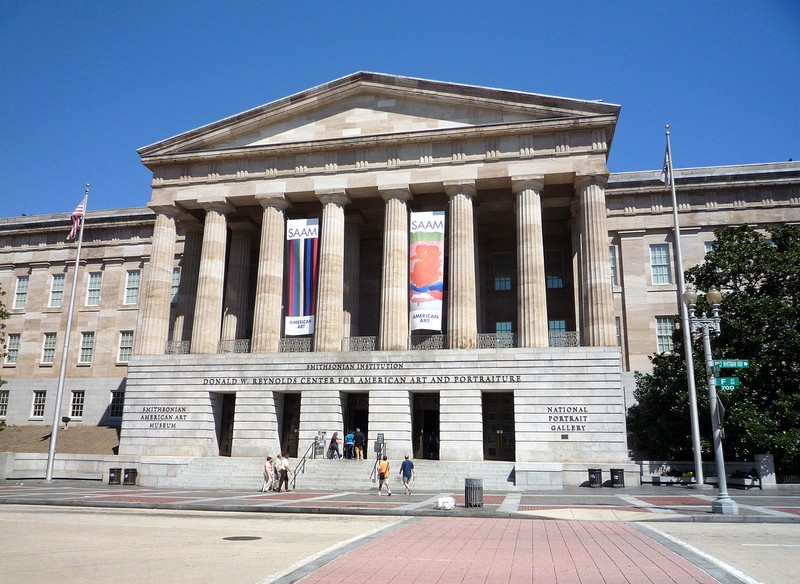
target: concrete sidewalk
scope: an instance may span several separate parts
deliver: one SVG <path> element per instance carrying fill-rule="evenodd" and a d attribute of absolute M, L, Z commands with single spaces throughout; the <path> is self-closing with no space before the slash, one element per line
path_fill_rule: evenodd
<path fill-rule="evenodd" d="M 711 503 L 716 497 L 715 490 L 695 490 L 677 486 L 642 486 L 613 489 L 568 488 L 560 491 L 531 491 L 507 493 L 482 493 L 482 507 L 464 507 L 464 493 L 442 492 L 414 493 L 408 496 L 396 491 L 392 496 L 378 496 L 375 490 L 328 492 L 320 490 L 298 490 L 280 493 L 270 493 L 224 490 L 160 490 L 129 486 L 114 486 L 76 481 L 7 481 L 0 484 L 0 504 L 24 504 L 92 507 L 170 509 L 217 511 L 405 516 L 452 516 L 482 518 L 539 518 L 624 521 L 692 521 L 800 523 L 800 489 L 774 491 L 736 490 L 729 493 L 739 506 L 739 516 L 725 516 L 711 513 Z M 437 499 L 451 495 L 457 503 L 453 511 L 434 510 Z"/>
<path fill-rule="evenodd" d="M 482 507 L 465 507 L 462 493 L 417 493 L 409 495 L 378 496 L 374 490 L 327 493 L 312 490 L 277 493 L 207 490 L 163 490 L 73 482 L 16 481 L 0 483 L 0 540 L 10 572 L 20 582 L 48 581 L 40 576 L 61 569 L 65 583 L 88 581 L 92 569 L 110 562 L 132 568 L 115 572 L 115 582 L 138 582 L 145 573 L 150 584 L 179 581 L 217 582 L 223 573 L 227 584 L 301 583 L 305 584 L 386 582 L 407 584 L 435 582 L 454 584 L 545 582 L 618 583 L 647 582 L 714 583 L 794 582 L 794 555 L 800 546 L 800 491 L 733 491 L 741 515 L 734 517 L 711 514 L 714 491 L 694 491 L 680 487 L 577 488 L 554 492 L 484 493 Z M 433 509 L 436 499 L 452 494 L 459 504 L 451 512 Z M 75 541 L 86 541 L 81 554 L 74 554 Z M 50 557 L 58 558 L 58 565 L 48 566 Z"/>

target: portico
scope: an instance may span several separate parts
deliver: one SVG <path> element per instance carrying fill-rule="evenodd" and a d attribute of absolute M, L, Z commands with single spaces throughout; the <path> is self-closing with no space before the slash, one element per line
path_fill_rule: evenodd
<path fill-rule="evenodd" d="M 456 460 L 481 460 L 487 450 L 482 413 L 486 393 L 499 392 L 513 403 L 517 460 L 537 461 L 572 460 L 582 449 L 545 446 L 535 441 L 554 432 L 528 422 L 548 403 L 586 403 L 599 395 L 562 378 L 559 365 L 545 384 L 548 389 L 572 388 L 573 394 L 538 392 L 540 365 L 555 355 L 549 347 L 575 347 L 570 359 L 599 358 L 611 384 L 597 406 L 611 448 L 594 454 L 616 460 L 624 456 L 624 417 L 618 373 L 608 368 L 616 349 L 604 190 L 608 175 L 606 162 L 620 107 L 614 105 L 366 73 L 358 73 L 141 149 L 142 162 L 153 171 L 151 207 L 157 215 L 148 281 L 126 403 L 135 403 L 138 390 L 143 401 L 188 399 L 208 426 L 199 433 L 219 431 L 219 412 L 206 388 L 163 390 L 164 379 L 144 371 L 190 367 L 195 377 L 240 379 L 279 378 L 256 392 L 250 383 L 237 387 L 232 454 L 252 455 L 261 448 L 281 449 L 282 396 L 300 392 L 297 428 L 301 448 L 320 430 L 343 430 L 343 396 L 352 390 L 343 376 L 298 387 L 294 381 L 307 364 L 383 364 L 359 391 L 368 391 L 369 425 L 399 451 L 415 448 L 418 437 L 412 436 L 414 394 L 421 391 L 439 406 L 440 456 Z M 441 330 L 411 330 L 409 312 L 409 213 L 442 211 L 445 224 L 440 296 L 443 309 Z M 318 220 L 318 262 L 314 263 L 313 332 L 297 335 L 286 329 L 288 286 L 294 269 L 285 252 L 288 221 Z M 512 380 L 501 387 L 481 378 L 482 349 L 524 351 L 489 367 Z M 133 414 L 123 420 L 122 450 L 137 451 L 146 443 L 129 437 L 150 435 Z M 290 367 L 279 353 L 320 353 Z M 273 359 L 216 358 L 219 353 L 275 354 Z M 186 447 L 200 455 L 214 454 L 217 448 L 201 441 Z M 469 369 L 475 381 L 452 384 Z M 599 434 L 586 433 L 582 440 L 595 442 Z M 180 268 L 180 284 L 168 277 Z M 404 375 L 388 375 L 396 365 Z M 168 451 L 165 433 L 157 437 Z"/>

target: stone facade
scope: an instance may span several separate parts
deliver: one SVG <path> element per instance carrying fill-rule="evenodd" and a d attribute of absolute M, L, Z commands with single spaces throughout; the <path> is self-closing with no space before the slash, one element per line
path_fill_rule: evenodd
<path fill-rule="evenodd" d="M 185 456 L 257 456 L 280 449 L 301 456 L 318 434 L 362 428 L 368 432 L 370 453 L 380 433 L 392 457 L 406 452 L 449 460 L 511 460 L 540 467 L 580 463 L 623 463 L 627 458 L 624 415 L 632 400 L 633 370 L 644 370 L 678 307 L 674 274 L 671 196 L 655 172 L 610 174 L 606 165 L 620 107 L 614 105 L 367 73 L 358 73 L 140 149 L 141 161 L 154 172 L 149 208 L 88 213 L 78 299 L 88 292 L 90 273 L 102 272 L 100 305 L 87 307 L 78 302 L 62 413 L 68 414 L 74 388 L 87 388 L 81 423 L 122 423 L 121 453 Z M 3 366 L 7 423 L 50 423 L 63 338 L 66 308 L 47 308 L 53 272 L 71 281 L 74 244 L 64 243 L 65 215 L 0 220 L 0 281 L 11 316 L 5 333 L 19 340 L 19 350 Z M 700 263 L 716 226 L 738 223 L 764 225 L 800 221 L 800 163 L 675 170 L 685 267 Z M 407 306 L 408 213 L 444 210 L 447 224 L 443 331 L 410 332 Z M 284 329 L 288 271 L 284 250 L 287 220 L 320 219 L 319 272 L 314 335 L 290 338 Z M 96 334 L 91 362 L 79 364 L 81 331 Z M 58 333 L 53 364 L 41 364 L 45 333 Z M 124 331 L 134 331 L 133 356 L 120 362 L 120 345 Z M 27 276 L 29 291 L 25 306 L 14 309 L 18 283 Z M 129 301 L 131 272 L 138 272 L 142 289 L 135 303 Z M 37 391 L 47 391 L 43 414 L 31 418 Z M 124 415 L 110 400 L 124 390 Z"/>

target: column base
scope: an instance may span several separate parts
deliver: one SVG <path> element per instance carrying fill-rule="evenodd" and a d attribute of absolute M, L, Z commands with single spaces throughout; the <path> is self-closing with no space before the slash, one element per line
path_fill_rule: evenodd
<path fill-rule="evenodd" d="M 720 497 L 712 502 L 712 512 L 714 513 L 726 515 L 738 515 L 738 504 L 729 497 Z"/>

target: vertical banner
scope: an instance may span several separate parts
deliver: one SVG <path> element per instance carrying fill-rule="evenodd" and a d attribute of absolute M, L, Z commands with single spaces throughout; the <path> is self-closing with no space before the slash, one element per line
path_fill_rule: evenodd
<path fill-rule="evenodd" d="M 444 211 L 411 213 L 409 253 L 409 290 L 411 322 L 411 331 L 420 330 L 442 331 L 443 279 L 444 257 L 445 217 Z"/>
<path fill-rule="evenodd" d="M 289 274 L 288 307 L 285 319 L 285 336 L 299 336 L 313 334 L 316 305 L 318 255 L 319 251 L 319 218 L 287 220 L 287 247 Z"/>

